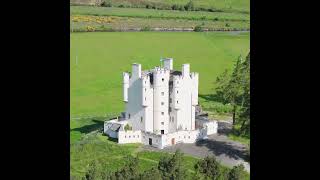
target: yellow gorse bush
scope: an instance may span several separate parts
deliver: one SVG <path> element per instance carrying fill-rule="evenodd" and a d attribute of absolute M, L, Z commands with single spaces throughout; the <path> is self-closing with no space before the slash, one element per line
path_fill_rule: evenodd
<path fill-rule="evenodd" d="M 105 16 L 90 16 L 74 15 L 76 16 L 71 16 L 71 20 L 74 22 L 94 22 L 100 24 L 107 23 L 111 23 L 115 22 L 116 18 L 117 17 Z"/>

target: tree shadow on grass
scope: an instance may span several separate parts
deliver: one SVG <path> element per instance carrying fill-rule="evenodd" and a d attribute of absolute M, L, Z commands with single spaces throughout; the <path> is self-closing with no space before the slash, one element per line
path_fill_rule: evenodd
<path fill-rule="evenodd" d="M 209 148 L 208 149 L 208 151 L 211 152 L 217 156 L 222 155 L 224 155 L 230 158 L 236 159 L 237 160 L 242 159 L 247 161 L 248 160 L 247 151 L 245 147 L 240 147 L 232 144 L 231 142 L 219 141 L 212 139 L 207 139 L 205 140 L 200 140 L 196 142 L 196 146 Z"/>
<path fill-rule="evenodd" d="M 99 130 L 103 130 L 103 128 L 104 122 L 100 120 L 93 119 L 93 121 L 92 119 L 93 124 L 87 125 L 82 126 L 82 127 L 71 129 L 71 131 L 77 131 L 81 133 L 85 133 L 85 134 L 89 133 L 93 131 Z"/>
<path fill-rule="evenodd" d="M 224 101 L 222 97 L 220 95 L 216 94 L 200 94 L 197 96 L 209 102 L 211 101 L 214 102 L 218 102 L 223 103 Z"/>

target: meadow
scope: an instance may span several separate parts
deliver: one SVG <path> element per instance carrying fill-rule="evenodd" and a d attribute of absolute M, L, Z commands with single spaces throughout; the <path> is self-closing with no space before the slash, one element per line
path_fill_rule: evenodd
<path fill-rule="evenodd" d="M 250 21 L 250 16 L 249 14 L 226 12 L 215 12 L 193 11 L 184 11 L 162 10 L 147 9 L 135 8 L 125 8 L 105 7 L 83 6 L 70 6 L 70 11 L 72 15 L 83 15 L 106 16 L 130 17 L 149 18 L 156 18 L 177 19 L 200 20 L 206 19 L 209 20 L 215 20 L 217 17 L 219 20 L 238 21 Z"/>
<path fill-rule="evenodd" d="M 244 12 L 248 13 L 250 10 L 250 0 L 228 0 L 230 1 L 222 0 L 193 0 L 194 7 L 197 8 L 208 8 L 216 10 L 225 11 L 233 11 Z M 150 6 L 148 7 L 161 8 L 169 8 L 173 6 L 171 5 L 179 5 L 183 6 L 187 4 L 190 0 L 103 0 L 112 6 L 115 7 L 133 7 L 146 8 L 148 4 Z M 78 4 L 75 2 L 82 2 L 82 4 L 89 4 L 93 2 L 94 1 L 86 0 L 71 0 L 71 4 Z"/>
<path fill-rule="evenodd" d="M 114 32 L 110 33 L 96 32 L 89 33 L 71 33 L 70 56 L 70 97 L 70 116 L 76 116 L 85 115 L 104 116 L 109 113 L 117 113 L 124 110 L 124 104 L 122 100 L 122 72 L 127 71 L 131 71 L 131 64 L 135 62 L 142 64 L 142 69 L 149 69 L 160 65 L 160 57 L 170 57 L 174 58 L 174 69 L 180 69 L 183 63 L 191 63 L 191 71 L 199 72 L 199 100 L 201 105 L 206 109 L 210 111 L 216 111 L 221 104 L 210 98 L 214 92 L 216 77 L 226 69 L 232 68 L 234 63 L 239 55 L 246 56 L 249 51 L 249 33 L 221 32 L 204 32 L 200 33 L 192 32 Z"/>
<path fill-rule="evenodd" d="M 70 172 L 73 179 L 80 179 L 84 176 L 90 162 L 97 160 L 105 171 L 114 171 L 122 167 L 126 162 L 126 155 L 139 156 L 139 170 L 142 171 L 157 166 L 160 157 L 166 153 L 143 151 L 140 144 L 133 144 L 119 145 L 111 139 L 101 133 L 104 121 L 124 110 L 124 104 L 122 100 L 122 72 L 131 70 L 131 63 L 137 62 L 142 64 L 142 69 L 149 69 L 160 65 L 159 57 L 174 57 L 174 69 L 181 69 L 182 63 L 190 63 L 192 71 L 199 72 L 199 101 L 202 107 L 215 115 L 230 111 L 228 106 L 214 100 L 215 79 L 225 69 L 231 69 L 239 55 L 246 56 L 249 51 L 249 45 L 250 33 L 227 32 L 116 32 L 92 32 L 88 33 L 71 33 L 70 56 L 70 124 L 70 151 L 71 157 Z M 192 179 L 194 172 L 194 165 L 199 159 L 194 157 L 184 156 L 184 164 L 188 172 L 188 179 Z M 78 118 L 89 114 L 90 118 Z"/>

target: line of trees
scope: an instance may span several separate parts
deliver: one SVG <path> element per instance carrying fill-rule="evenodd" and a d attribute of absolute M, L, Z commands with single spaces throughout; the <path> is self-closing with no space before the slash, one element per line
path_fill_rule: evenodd
<path fill-rule="evenodd" d="M 232 73 L 229 73 L 227 69 L 219 76 L 217 77 L 216 82 L 217 85 L 216 92 L 219 98 L 225 103 L 231 104 L 232 108 L 232 115 L 233 125 L 240 124 L 240 134 L 246 135 L 250 135 L 250 51 L 244 61 L 240 55 L 234 67 Z"/>
<path fill-rule="evenodd" d="M 128 162 L 120 169 L 115 172 L 109 173 L 104 172 L 99 165 L 97 161 L 93 161 L 89 166 L 89 168 L 85 176 L 85 179 L 90 180 L 155 180 L 182 180 L 186 179 L 187 175 L 187 171 L 183 164 L 183 154 L 178 150 L 171 156 L 165 156 L 161 157 L 157 167 L 154 167 L 139 174 L 138 166 L 139 168 L 139 158 L 130 156 L 127 157 Z M 228 180 L 243 180 L 245 177 L 245 172 L 243 164 L 234 167 L 230 170 L 223 169 L 220 164 L 215 158 L 211 156 L 198 161 L 194 167 L 196 172 L 193 178 L 196 179 Z"/>

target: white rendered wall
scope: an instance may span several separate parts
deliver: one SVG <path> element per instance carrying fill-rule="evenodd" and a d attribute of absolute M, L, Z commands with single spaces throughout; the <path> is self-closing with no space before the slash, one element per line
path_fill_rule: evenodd
<path fill-rule="evenodd" d="M 119 131 L 118 134 L 118 142 L 119 144 L 134 143 L 141 143 L 141 131 Z"/>
<path fill-rule="evenodd" d="M 126 104 L 126 116 L 129 120 L 129 124 L 132 126 L 133 130 L 145 130 L 145 126 L 144 123 L 146 118 L 145 115 L 145 108 L 143 108 L 142 103 L 142 88 L 141 69 L 141 65 L 139 64 L 133 64 L 132 67 L 132 73 L 131 77 L 129 81 L 128 96 L 128 101 Z M 142 121 L 141 123 L 141 119 L 142 117 Z"/>
<path fill-rule="evenodd" d="M 154 133 L 157 134 L 161 134 L 161 130 L 164 130 L 164 134 L 168 133 L 169 113 L 168 114 L 169 106 L 169 84 L 170 72 L 169 70 L 165 70 L 161 68 L 156 68 L 153 73 L 153 95 L 154 101 L 153 105 L 154 125 Z"/>

